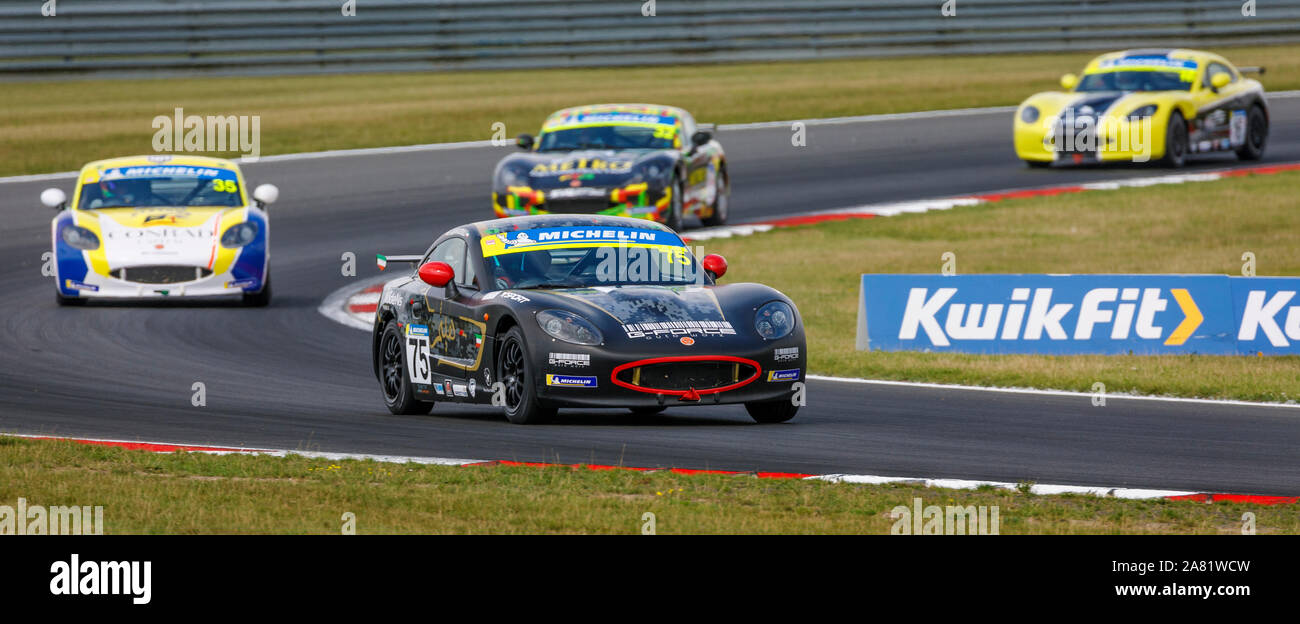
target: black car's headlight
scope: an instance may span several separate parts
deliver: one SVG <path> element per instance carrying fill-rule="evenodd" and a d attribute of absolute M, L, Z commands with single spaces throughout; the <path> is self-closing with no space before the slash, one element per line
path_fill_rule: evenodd
<path fill-rule="evenodd" d="M 1039 119 L 1040 111 L 1034 106 L 1026 106 L 1021 110 L 1020 117 L 1024 123 L 1034 123 Z"/>
<path fill-rule="evenodd" d="M 236 248 L 245 246 L 253 242 L 256 238 L 259 230 L 256 222 L 243 222 L 230 227 L 223 234 L 220 241 L 222 246 L 228 248 Z"/>
<path fill-rule="evenodd" d="M 74 225 L 69 225 L 62 229 L 61 236 L 63 241 L 72 247 L 83 250 L 93 250 L 99 248 L 101 243 L 97 235 L 89 229 Z"/>
<path fill-rule="evenodd" d="M 1150 117 L 1155 115 L 1158 109 L 1157 105 L 1146 105 L 1133 110 L 1128 116 L 1129 119 L 1140 119 Z"/>
<path fill-rule="evenodd" d="M 600 344 L 603 340 L 601 333 L 591 322 L 576 314 L 561 310 L 547 310 L 537 314 L 536 319 L 543 331 L 555 339 L 571 343 L 590 346 Z"/>
<path fill-rule="evenodd" d="M 794 312 L 790 305 L 780 301 L 773 301 L 764 305 L 757 310 L 755 317 L 755 328 L 758 334 L 765 339 L 770 340 L 782 338 L 791 333 L 795 325 L 795 319 Z"/>

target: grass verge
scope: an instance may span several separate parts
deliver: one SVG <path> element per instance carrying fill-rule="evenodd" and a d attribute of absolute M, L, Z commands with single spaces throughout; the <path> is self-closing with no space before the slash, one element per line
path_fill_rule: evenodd
<path fill-rule="evenodd" d="M 356 533 L 594 533 L 635 534 L 641 532 L 644 513 L 653 513 L 658 534 L 725 533 L 818 533 L 889 534 L 894 523 L 889 511 L 920 497 L 924 506 L 999 506 L 999 533 L 1240 533 L 1244 511 L 1255 512 L 1258 533 L 1300 533 L 1300 517 L 1291 505 L 1266 506 L 1158 500 L 1129 501 L 1077 495 L 1041 496 L 991 488 L 969 491 L 901 485 L 860 485 L 784 479 L 556 468 L 430 466 L 356 461 L 330 462 L 299 457 L 217 456 L 195 453 L 159 454 L 66 442 L 0 437 L 0 505 L 15 506 L 20 496 L 30 505 L 102 505 L 106 534 L 310 533 L 341 534 L 344 512 L 355 514 Z"/>
<path fill-rule="evenodd" d="M 152 152 L 153 118 L 183 107 L 187 115 L 260 115 L 262 155 L 323 150 L 490 139 L 494 122 L 503 122 L 510 135 L 536 131 L 545 115 L 561 107 L 605 101 L 645 101 L 683 106 L 703 122 L 736 123 L 1018 104 L 1033 92 L 1054 89 L 1060 74 L 1078 71 L 1095 53 L 1060 53 L 870 59 L 632 68 L 231 78 L 227 77 L 6 83 L 0 94 L 0 176 L 72 170 L 93 159 Z M 1262 79 L 1268 90 L 1300 89 L 1300 45 L 1216 49 L 1241 65 L 1265 65 L 1269 71 Z"/>
<path fill-rule="evenodd" d="M 761 281 L 785 292 L 799 304 L 807 330 L 810 372 L 838 376 L 992 386 L 1048 388 L 1089 392 L 1096 381 L 1104 382 L 1108 392 L 1285 402 L 1300 400 L 1300 357 L 1184 356 L 1054 356 L 855 351 L 853 338 L 860 273 L 939 273 L 942 253 L 955 252 L 959 273 L 1183 273 L 1240 274 L 1242 253 L 1255 252 L 1259 275 L 1300 275 L 1300 172 L 1203 182 L 1001 201 L 947 211 L 831 223 L 780 230 L 753 237 L 703 242 L 706 251 L 724 254 L 732 265 L 726 281 Z"/>

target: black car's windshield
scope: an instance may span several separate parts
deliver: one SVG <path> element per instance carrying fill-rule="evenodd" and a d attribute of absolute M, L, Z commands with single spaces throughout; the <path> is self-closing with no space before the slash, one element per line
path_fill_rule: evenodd
<path fill-rule="evenodd" d="M 84 210 L 107 208 L 151 206 L 229 207 L 240 206 L 243 202 L 235 172 L 221 169 L 184 167 L 128 167 L 104 171 L 98 181 L 82 185 L 78 208 Z"/>
<path fill-rule="evenodd" d="M 483 256 L 491 271 L 497 289 L 588 288 L 640 285 L 687 285 L 703 283 L 702 271 L 697 261 L 677 235 L 669 231 L 633 228 L 592 226 L 532 229 L 489 234 L 482 239 Z"/>
<path fill-rule="evenodd" d="M 1148 70 L 1134 71 L 1112 71 L 1087 74 L 1080 81 L 1075 90 L 1077 92 L 1122 91 L 1130 92 L 1145 91 L 1189 91 L 1195 79 L 1194 71 L 1190 75 L 1177 71 L 1152 71 Z"/>
<path fill-rule="evenodd" d="M 569 151 L 587 149 L 668 149 L 674 147 L 676 132 L 674 127 L 661 125 L 649 126 L 617 125 L 604 125 L 572 128 L 564 128 L 544 132 L 540 137 L 538 143 L 538 151 Z"/>

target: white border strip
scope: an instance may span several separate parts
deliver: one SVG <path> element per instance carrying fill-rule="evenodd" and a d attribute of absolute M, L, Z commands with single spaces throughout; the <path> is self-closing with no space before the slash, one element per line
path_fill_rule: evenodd
<path fill-rule="evenodd" d="M 230 451 L 182 451 L 217 455 L 244 454 L 278 457 L 298 456 L 312 459 L 373 461 L 387 463 L 456 466 L 491 463 L 496 460 L 478 460 L 472 459 L 307 451 L 231 447 Z M 804 480 L 820 480 L 835 483 L 873 484 L 910 483 L 926 487 L 971 490 L 986 487 L 1013 490 L 1020 489 L 1020 485 L 1006 482 L 953 479 L 931 479 L 849 474 L 827 474 L 808 477 Z M 1149 499 L 1200 494 L 1205 492 L 1173 490 L 1039 484 L 1034 484 L 1028 489 L 1031 493 L 1041 495 L 1074 494 L 1127 499 Z M 50 435 L 0 433 L 1 436 L 35 439 L 52 439 L 112 444 L 142 444 L 176 446 L 220 447 L 216 445 L 165 442 L 150 442 L 89 438 L 78 438 Z"/>
<path fill-rule="evenodd" d="M 838 377 L 809 374 L 806 379 L 833 382 L 951 390 L 992 392 L 1091 399 L 1095 394 L 1076 391 L 1010 387 L 973 386 L 954 384 L 944 384 L 928 382 L 917 382 Z M 1238 400 L 1217 399 L 1108 393 L 1104 395 L 1106 399 L 1140 400 L 1229 406 L 1266 407 L 1300 409 L 1300 403 L 1254 402 Z"/>
<path fill-rule="evenodd" d="M 350 312 L 347 308 L 349 299 L 368 288 L 377 284 L 382 284 L 398 277 L 394 275 L 381 275 L 368 278 L 358 283 L 350 284 L 335 290 L 328 295 L 317 308 L 318 312 L 329 319 L 349 327 L 365 331 L 371 331 L 373 327 L 372 323 Z"/>

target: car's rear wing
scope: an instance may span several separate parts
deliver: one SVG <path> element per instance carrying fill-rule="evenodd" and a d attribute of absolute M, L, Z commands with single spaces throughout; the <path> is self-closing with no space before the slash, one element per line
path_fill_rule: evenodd
<path fill-rule="evenodd" d="M 1266 68 L 1262 66 L 1245 66 L 1241 67 L 1237 67 L 1240 73 L 1251 73 L 1261 75 L 1265 74 Z"/>
<path fill-rule="evenodd" d="M 388 263 L 393 262 L 414 264 L 420 262 L 424 257 L 420 255 L 392 255 L 386 256 L 381 254 L 377 254 L 377 265 L 380 270 L 385 270 Z"/>

